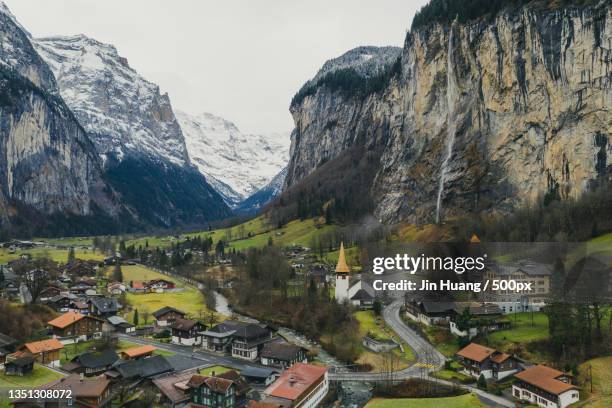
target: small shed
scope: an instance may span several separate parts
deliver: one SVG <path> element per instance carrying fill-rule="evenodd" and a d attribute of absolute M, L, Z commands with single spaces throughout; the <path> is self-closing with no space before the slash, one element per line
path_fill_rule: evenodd
<path fill-rule="evenodd" d="M 26 356 L 10 361 L 5 362 L 5 375 L 11 375 L 23 376 L 33 371 L 35 360 L 35 358 L 30 356 Z"/>

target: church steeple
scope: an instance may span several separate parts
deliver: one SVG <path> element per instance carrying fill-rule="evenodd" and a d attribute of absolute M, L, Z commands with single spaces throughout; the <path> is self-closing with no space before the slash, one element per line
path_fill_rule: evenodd
<path fill-rule="evenodd" d="M 341 241 L 338 260 L 337 265 L 335 271 L 336 275 L 335 298 L 337 302 L 341 303 L 348 300 L 349 288 L 349 277 L 350 269 L 346 261 L 346 257 L 344 247 Z"/>
<path fill-rule="evenodd" d="M 347 263 L 346 262 L 345 250 L 344 249 L 343 242 L 341 242 L 340 246 L 338 262 L 337 263 L 336 270 L 335 268 L 336 273 L 349 273 L 350 269 Z"/>

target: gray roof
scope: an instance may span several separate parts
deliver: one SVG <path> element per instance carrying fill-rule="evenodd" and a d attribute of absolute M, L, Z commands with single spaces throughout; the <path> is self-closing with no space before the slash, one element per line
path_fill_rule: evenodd
<path fill-rule="evenodd" d="M 524 273 L 530 276 L 550 276 L 553 272 L 553 266 L 549 264 L 540 263 L 528 260 L 519 260 L 521 261 L 504 263 L 496 262 L 491 263 L 490 267 L 492 271 L 499 275 L 510 275 L 516 273 Z"/>
<path fill-rule="evenodd" d="M 351 298 L 351 300 L 358 300 L 362 301 L 373 300 L 374 296 L 369 293 L 365 290 L 363 289 L 359 289 Z"/>
<path fill-rule="evenodd" d="M 257 367 L 250 366 L 246 366 L 243 370 L 241 370 L 240 374 L 245 377 L 266 378 L 274 374 L 278 374 L 278 371 L 272 369 Z"/>
<path fill-rule="evenodd" d="M 118 304 L 117 299 L 113 298 L 97 297 L 93 297 L 88 300 L 98 309 L 100 313 L 118 312 Z"/>
<path fill-rule="evenodd" d="M 156 318 L 162 316 L 167 313 L 172 312 L 183 315 L 183 317 L 186 313 L 173 307 L 169 306 L 165 306 L 153 312 L 152 315 Z"/>
<path fill-rule="evenodd" d="M 164 356 L 154 356 L 146 358 L 128 361 L 118 360 L 114 365 L 116 370 L 120 373 L 122 377 L 127 379 L 136 378 L 149 378 L 167 372 L 173 371 L 173 367 Z"/>
<path fill-rule="evenodd" d="M 264 345 L 261 354 L 262 357 L 278 359 L 284 361 L 290 361 L 296 358 L 303 349 L 299 346 L 287 343 L 275 342 L 269 342 Z"/>
<path fill-rule="evenodd" d="M 17 340 L 7 335 L 0 333 L 0 347 L 16 345 L 17 341 Z"/>
<path fill-rule="evenodd" d="M 111 316 L 107 318 L 107 320 L 108 322 L 113 325 L 117 325 L 125 323 L 128 323 L 123 317 L 119 316 Z"/>
<path fill-rule="evenodd" d="M 87 352 L 80 355 L 74 358 L 72 362 L 78 362 L 82 366 L 88 368 L 97 368 L 109 366 L 116 362 L 120 358 L 115 351 L 110 349 L 99 352 Z"/>
<path fill-rule="evenodd" d="M 169 356 L 164 357 L 173 370 L 177 372 L 183 371 L 194 368 L 202 366 L 206 364 L 206 362 L 195 358 L 191 358 L 183 356 L 178 355 Z"/>

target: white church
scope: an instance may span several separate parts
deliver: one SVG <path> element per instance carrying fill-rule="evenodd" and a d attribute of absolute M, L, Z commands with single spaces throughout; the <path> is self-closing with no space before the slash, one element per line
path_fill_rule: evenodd
<path fill-rule="evenodd" d="M 352 285 L 350 284 L 351 278 L 350 268 L 347 263 L 343 243 L 341 242 L 340 246 L 338 262 L 335 270 L 336 274 L 335 285 L 335 300 L 339 303 L 347 302 L 362 309 L 367 309 L 372 308 L 375 297 L 375 292 L 371 285 L 362 280 L 358 280 Z"/>

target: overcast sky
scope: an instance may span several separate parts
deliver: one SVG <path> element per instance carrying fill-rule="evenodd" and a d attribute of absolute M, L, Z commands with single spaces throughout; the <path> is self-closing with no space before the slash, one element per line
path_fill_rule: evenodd
<path fill-rule="evenodd" d="M 36 37 L 55 35 L 85 34 L 100 41 L 114 44 L 122 56 L 147 79 L 156 83 L 170 95 L 174 108 L 190 113 L 211 112 L 233 121 L 245 132 L 289 131 L 294 125 L 287 109 L 291 98 L 304 82 L 313 76 L 325 61 L 359 45 L 401 45 L 414 14 L 427 0 L 216 0 L 103 0 L 95 1 L 73 0 L 4 0 L 18 20 Z"/>

